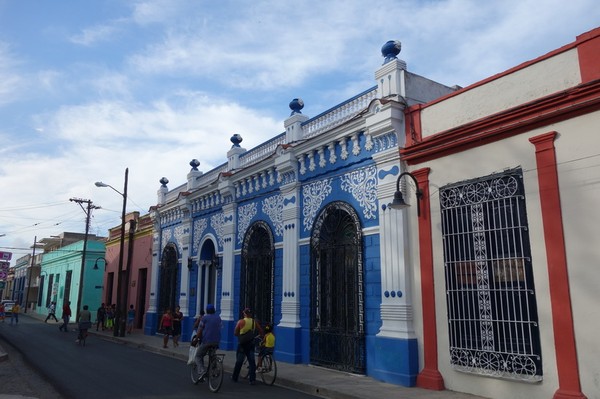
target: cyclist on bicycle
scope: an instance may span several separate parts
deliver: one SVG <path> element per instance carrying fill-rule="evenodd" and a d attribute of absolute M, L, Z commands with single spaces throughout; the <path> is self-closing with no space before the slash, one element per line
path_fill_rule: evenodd
<path fill-rule="evenodd" d="M 88 305 L 84 305 L 82 310 L 79 315 L 78 325 L 79 331 L 78 337 L 76 341 L 78 343 L 87 336 L 87 331 L 91 326 L 91 313 L 88 309 Z"/>
<path fill-rule="evenodd" d="M 275 336 L 273 332 L 273 328 L 271 324 L 266 324 L 264 328 L 264 332 L 265 334 L 260 344 L 260 351 L 258 356 L 257 369 L 258 373 L 263 371 L 262 366 L 262 361 L 265 355 L 268 354 L 273 355 L 275 343 Z"/>
<path fill-rule="evenodd" d="M 204 358 L 208 351 L 212 347 L 218 347 L 221 337 L 222 322 L 220 317 L 216 314 L 214 305 L 208 304 L 206 308 L 206 313 L 202 318 L 199 323 L 197 332 L 194 338 L 197 339 L 200 344 L 195 359 L 199 376 L 202 377 L 205 373 Z"/>

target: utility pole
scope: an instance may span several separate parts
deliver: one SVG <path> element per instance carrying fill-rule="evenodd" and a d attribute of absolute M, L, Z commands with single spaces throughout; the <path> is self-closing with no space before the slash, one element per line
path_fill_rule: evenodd
<path fill-rule="evenodd" d="M 33 268 L 35 264 L 35 256 L 37 241 L 37 236 L 34 237 L 33 249 L 30 267 L 29 268 L 29 272 L 27 289 L 25 299 L 25 306 L 24 313 L 27 313 L 28 304 L 30 289 L 31 281 L 33 270 Z"/>
<path fill-rule="evenodd" d="M 88 199 L 74 198 L 70 198 L 70 202 L 76 202 L 83 210 L 86 215 L 86 225 L 83 245 L 81 267 L 76 311 L 76 321 L 80 320 L 79 319 L 79 315 L 81 308 L 82 294 L 84 279 L 85 262 L 90 221 L 91 217 L 91 213 L 93 209 L 98 209 L 101 207 L 93 205 L 92 201 Z M 85 202 L 86 207 L 82 206 Z"/>

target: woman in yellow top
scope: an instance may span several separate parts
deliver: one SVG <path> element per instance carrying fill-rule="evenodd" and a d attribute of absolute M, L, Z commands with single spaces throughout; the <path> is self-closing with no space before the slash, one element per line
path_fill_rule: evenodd
<path fill-rule="evenodd" d="M 268 354 L 273 355 L 275 344 L 275 336 L 272 330 L 272 326 L 269 324 L 267 324 L 264 329 L 265 334 L 262 340 L 261 344 L 261 348 L 260 352 L 258 356 L 257 369 L 258 373 L 262 371 L 262 361 L 265 355 Z"/>
<path fill-rule="evenodd" d="M 238 339 L 238 345 L 236 353 L 236 363 L 232 375 L 232 381 L 237 382 L 242 365 L 245 359 L 248 358 L 249 369 L 248 378 L 250 385 L 254 385 L 256 376 L 256 368 L 254 352 L 255 348 L 254 337 L 256 335 L 262 335 L 262 328 L 259 322 L 252 317 L 252 311 L 247 307 L 242 313 L 242 317 L 237 323 L 234 330 L 234 334 Z M 241 336 L 248 334 L 248 340 Z"/>
<path fill-rule="evenodd" d="M 13 319 L 17 325 L 19 321 L 19 319 L 20 305 L 17 303 L 15 303 L 12 309 L 11 313 L 11 317 L 10 324 L 13 324 Z"/>

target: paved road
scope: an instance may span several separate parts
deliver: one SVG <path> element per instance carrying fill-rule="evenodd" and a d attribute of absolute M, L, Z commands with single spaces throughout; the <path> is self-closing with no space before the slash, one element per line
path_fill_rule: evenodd
<path fill-rule="evenodd" d="M 40 382 L 29 375 L 25 376 L 25 382 L 21 381 L 22 392 L 15 392 L 15 384 L 10 388 L 15 393 L 43 398 L 56 399 L 84 398 L 88 399 L 125 398 L 192 398 L 200 395 L 211 394 L 206 383 L 195 386 L 190 382 L 189 367 L 179 359 L 163 356 L 133 347 L 104 340 L 91 335 L 85 348 L 75 344 L 76 332 L 59 333 L 57 324 L 53 323 L 44 324 L 35 319 L 23 317 L 19 325 L 13 326 L 6 324 L 0 326 L 0 337 L 22 353 L 24 362 L 28 362 L 47 380 L 52 382 L 60 394 L 48 395 L 45 387 L 42 394 L 35 386 Z M 234 384 L 226 373 L 223 385 L 219 394 L 220 398 L 238 398 L 242 396 L 249 398 L 275 398 L 308 399 L 317 397 L 308 394 L 290 390 L 280 387 L 271 387 L 261 384 L 253 386 L 240 382 Z M 0 376 L 0 384 L 8 377 L 8 382 L 12 378 L 10 369 L 0 368 L 9 375 Z M 12 356 L 16 350 L 9 349 L 12 363 Z M 1 387 L 0 392 L 9 393 Z M 32 385 L 27 381 L 32 377 Z"/>

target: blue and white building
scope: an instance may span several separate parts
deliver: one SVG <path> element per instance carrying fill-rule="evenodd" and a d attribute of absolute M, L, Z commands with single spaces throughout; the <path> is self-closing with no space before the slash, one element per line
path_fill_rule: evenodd
<path fill-rule="evenodd" d="M 250 307 L 262 324 L 272 323 L 277 337 L 276 357 L 279 361 L 310 364 L 362 374 L 393 383 L 413 386 L 419 369 L 418 343 L 413 326 L 413 292 L 411 272 L 415 258 L 409 251 L 408 220 L 404 212 L 387 208 L 394 194 L 398 177 L 405 169 L 399 158 L 399 149 L 412 122 L 405 120 L 404 108 L 441 97 L 455 90 L 407 71 L 405 62 L 398 59 L 401 43 L 391 40 L 382 47 L 385 63 L 375 72 L 376 85 L 315 117 L 302 114 L 303 100 L 295 99 L 290 102 L 291 114 L 284 122 L 285 131 L 258 147 L 248 150 L 242 147 L 242 136 L 234 134 L 226 163 L 204 174 L 198 170 L 199 162 L 193 159 L 185 184 L 169 190 L 167 178 L 161 179 L 157 205 L 150 210 L 155 224 L 150 300 L 146 323 L 146 334 L 155 334 L 163 310 L 179 305 L 184 315 L 183 339 L 188 340 L 194 317 L 209 303 L 214 303 L 224 322 L 222 349 L 235 349 L 233 330 L 243 308 Z"/>

